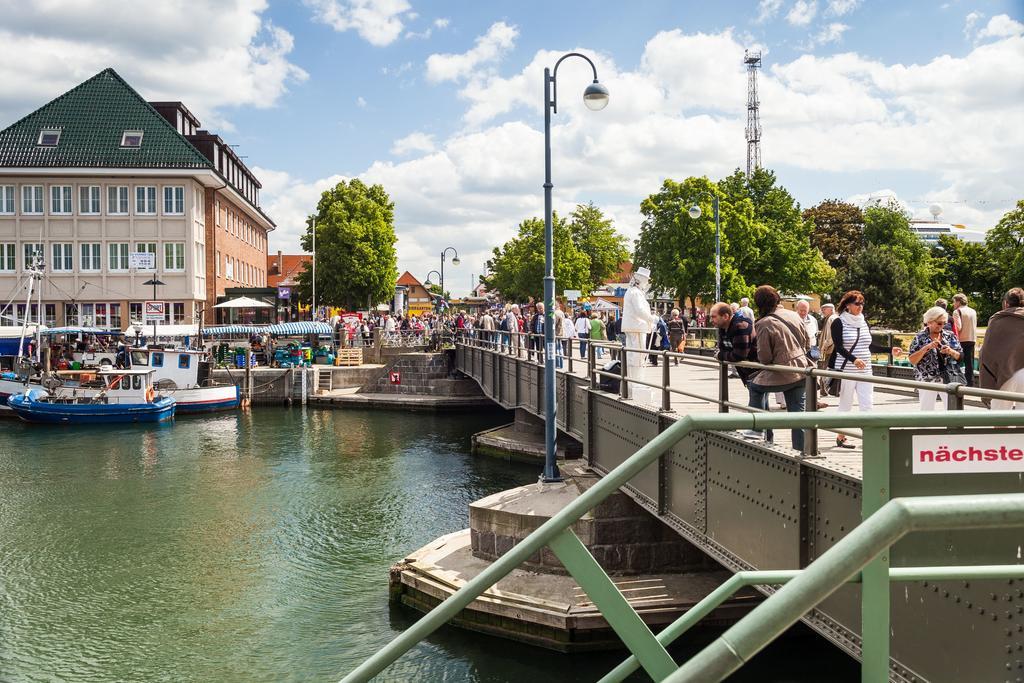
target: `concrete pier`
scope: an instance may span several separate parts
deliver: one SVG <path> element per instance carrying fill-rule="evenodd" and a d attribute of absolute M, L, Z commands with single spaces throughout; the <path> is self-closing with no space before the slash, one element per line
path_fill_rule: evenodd
<path fill-rule="evenodd" d="M 480 432 L 472 436 L 471 451 L 474 455 L 483 455 L 512 461 L 543 464 L 545 456 L 545 444 L 544 421 L 521 408 L 516 408 L 513 423 Z M 582 458 L 582 444 L 574 438 L 559 432 L 556 443 L 557 457 L 561 460 Z"/>

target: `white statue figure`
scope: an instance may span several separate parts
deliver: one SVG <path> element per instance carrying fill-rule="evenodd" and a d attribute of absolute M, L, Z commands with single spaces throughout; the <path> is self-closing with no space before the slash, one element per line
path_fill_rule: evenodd
<path fill-rule="evenodd" d="M 649 268 L 639 267 L 633 274 L 630 285 L 624 297 L 621 330 L 625 337 L 625 347 L 629 349 L 646 350 L 646 335 L 652 332 L 657 319 L 652 312 L 646 297 L 646 292 L 650 276 Z M 631 375 L 636 376 L 642 364 L 644 354 L 640 353 L 630 352 L 626 354 L 627 378 Z"/>

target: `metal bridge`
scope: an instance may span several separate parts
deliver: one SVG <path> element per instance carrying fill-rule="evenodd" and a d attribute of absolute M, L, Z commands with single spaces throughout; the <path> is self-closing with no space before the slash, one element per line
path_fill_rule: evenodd
<path fill-rule="evenodd" d="M 604 374 L 592 343 L 585 359 L 563 358 L 563 370 L 557 373 L 557 428 L 581 441 L 590 466 L 668 525 L 741 578 L 736 580 L 772 596 L 786 580 L 839 561 L 846 573 L 795 615 L 848 653 L 863 660 L 866 681 L 1016 681 L 1024 678 L 1024 534 L 1019 527 L 969 531 L 948 518 L 942 530 L 913 534 L 892 545 L 882 544 L 861 563 L 854 562 L 853 529 L 863 536 L 871 525 L 861 524 L 893 499 L 943 495 L 952 507 L 967 494 L 1022 494 L 1024 483 L 1021 473 L 914 474 L 910 457 L 914 436 L 1001 435 L 1024 447 L 1020 431 L 1005 432 L 1005 426 L 1024 427 L 1024 412 L 984 412 L 979 397 L 1024 400 L 1024 396 L 950 386 L 950 413 L 917 413 L 916 382 L 885 376 L 872 378 L 879 390 L 873 414 L 818 412 L 815 379 L 828 371 L 807 370 L 807 415 L 757 412 L 729 399 L 746 393 L 722 363 L 699 355 L 656 352 L 660 366 L 643 368 L 634 376 L 619 375 L 620 393 L 602 392 L 597 385 Z M 478 381 L 485 394 L 506 408 L 522 408 L 543 417 L 543 365 L 514 334 L 510 342 L 464 338 L 456 346 L 457 369 Z M 651 640 L 635 635 L 636 623 L 620 615 L 626 626 L 615 629 L 634 653 L 632 668 L 642 665 L 657 681 L 669 676 Z M 590 595 L 582 575 L 593 574 L 596 563 L 580 556 L 575 544 L 552 531 L 545 540 Z M 717 665 L 683 670 L 728 672 L 721 662 L 750 644 L 748 638 L 719 647 Z M 776 426 L 774 444 L 745 440 L 736 429 Z M 789 427 L 806 429 L 803 453 L 790 448 Z M 618 603 L 607 595 L 602 610 L 613 627 Z M 834 448 L 836 433 L 848 434 L 856 450 Z M 660 633 L 658 644 L 676 636 L 689 625 Z M 360 669 L 346 680 L 363 680 L 372 667 Z M 672 680 L 707 680 L 683 677 L 672 667 Z M 597 594 L 604 583 L 590 579 Z"/>

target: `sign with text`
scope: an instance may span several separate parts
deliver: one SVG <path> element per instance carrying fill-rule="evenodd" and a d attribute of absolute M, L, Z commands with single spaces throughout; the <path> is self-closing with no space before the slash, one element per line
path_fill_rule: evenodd
<path fill-rule="evenodd" d="M 163 322 L 165 319 L 165 302 L 161 301 L 144 301 L 144 322 Z"/>
<path fill-rule="evenodd" d="M 156 266 L 156 254 L 148 252 L 129 252 L 129 267 L 142 270 L 155 270 Z"/>
<path fill-rule="evenodd" d="M 291 288 L 286 286 L 278 286 L 278 298 L 284 300 L 289 300 L 291 296 Z"/>
<path fill-rule="evenodd" d="M 579 299 L 582 294 L 582 290 L 563 290 L 563 295 L 567 301 L 575 301 Z"/>
<path fill-rule="evenodd" d="M 1024 436 L 1020 432 L 1008 431 L 1004 433 L 936 435 L 915 435 L 912 439 L 912 470 L 914 474 L 936 474 L 1024 472 Z"/>

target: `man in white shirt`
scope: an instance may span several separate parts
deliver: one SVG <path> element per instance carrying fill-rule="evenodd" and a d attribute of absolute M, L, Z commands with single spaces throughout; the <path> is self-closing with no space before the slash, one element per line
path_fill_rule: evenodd
<path fill-rule="evenodd" d="M 974 386 L 974 364 L 977 323 L 977 312 L 968 305 L 968 300 L 965 294 L 957 293 L 953 298 L 954 311 L 953 316 L 955 326 L 962 349 L 962 360 L 965 366 L 966 386 Z"/>
<path fill-rule="evenodd" d="M 749 298 L 745 297 L 741 298 L 739 307 L 737 310 L 738 314 L 745 316 L 749 320 L 753 322 L 754 320 L 754 313 L 752 309 L 749 305 Z"/>
<path fill-rule="evenodd" d="M 579 314 L 575 321 L 575 327 L 576 335 L 579 340 L 579 350 L 581 358 L 586 358 L 587 341 L 590 337 L 591 326 L 590 325 L 589 313 L 585 314 Z"/>

